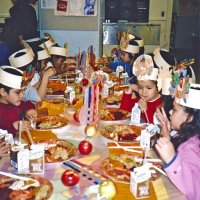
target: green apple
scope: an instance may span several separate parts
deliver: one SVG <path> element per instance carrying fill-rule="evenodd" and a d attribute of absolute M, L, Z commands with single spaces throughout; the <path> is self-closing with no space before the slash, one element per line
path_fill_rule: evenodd
<path fill-rule="evenodd" d="M 99 192 L 101 196 L 103 196 L 109 200 L 113 199 L 116 195 L 117 191 L 115 184 L 110 180 L 106 180 L 102 182 L 101 181 L 99 188 Z"/>
<path fill-rule="evenodd" d="M 95 125 L 91 124 L 90 125 L 88 124 L 85 129 L 85 132 L 86 136 L 91 137 L 92 137 L 97 133 L 97 129 Z"/>

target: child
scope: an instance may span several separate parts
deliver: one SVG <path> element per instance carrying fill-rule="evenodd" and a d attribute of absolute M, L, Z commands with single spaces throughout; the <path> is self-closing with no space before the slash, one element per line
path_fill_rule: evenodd
<path fill-rule="evenodd" d="M 163 167 L 167 174 L 170 179 L 174 184 L 182 193 L 186 195 L 187 199 L 196 200 L 200 199 L 200 164 L 199 166 L 200 158 L 200 101 L 199 103 L 200 95 L 200 85 L 192 84 L 189 90 L 189 94 L 180 99 L 175 100 L 173 109 L 171 113 L 170 120 L 168 120 L 163 108 L 157 112 L 159 117 L 162 128 L 162 132 L 164 136 L 157 141 L 156 148 L 161 157 L 165 163 Z M 170 130 L 172 129 L 178 131 L 175 137 L 170 141 Z"/>
<path fill-rule="evenodd" d="M 51 57 L 50 61 L 52 64 L 52 65 L 55 69 L 57 73 L 58 74 L 59 74 L 63 73 L 67 71 L 67 68 L 65 64 L 63 63 L 67 60 L 66 59 L 68 53 L 68 49 L 67 48 L 63 48 L 56 44 L 56 45 L 51 46 L 49 50 L 50 51 Z"/>
<path fill-rule="evenodd" d="M 161 104 L 161 97 L 158 90 L 157 85 L 158 69 L 154 67 L 153 61 L 151 57 L 151 56 L 143 54 L 143 55 L 139 56 L 134 63 L 133 68 L 133 72 L 137 77 L 138 82 L 137 85 L 134 84 L 130 86 L 127 92 L 123 94 L 122 101 L 120 107 L 122 109 L 131 112 L 132 108 L 134 107 L 135 103 L 138 103 L 140 108 L 142 112 L 141 118 L 146 122 L 151 123 L 153 123 L 153 117 L 157 107 Z M 139 95 L 139 97 L 137 97 L 137 92 Z"/>
<path fill-rule="evenodd" d="M 56 74 L 56 72 L 54 68 L 53 67 L 47 68 L 47 64 L 50 58 L 50 56 L 47 50 L 45 49 L 40 49 L 37 53 L 38 60 L 36 64 L 37 65 L 36 67 L 37 71 L 36 71 L 34 76 L 30 83 L 31 87 L 33 87 L 36 89 L 37 93 L 38 94 L 34 96 L 38 98 L 30 98 L 30 94 L 28 97 L 27 95 L 25 101 L 29 100 L 34 101 L 40 101 L 44 99 L 46 95 L 48 83 L 50 77 Z"/>
<path fill-rule="evenodd" d="M 122 36 L 120 43 L 121 56 L 120 60 L 118 60 L 115 62 L 111 62 L 108 67 L 115 71 L 116 71 L 118 66 L 123 66 L 124 70 L 123 72 L 127 72 L 128 75 L 130 79 L 130 83 L 134 83 L 135 81 L 134 77 L 132 73 L 132 66 L 135 59 L 135 54 L 138 54 L 139 52 L 139 46 L 137 42 L 131 37 L 133 35 L 127 34 L 126 36 Z"/>
<path fill-rule="evenodd" d="M 36 121 L 35 120 L 37 116 L 37 112 L 34 109 L 34 105 L 30 102 L 23 102 L 22 99 L 23 94 L 21 89 L 23 73 L 22 71 L 13 67 L 7 66 L 2 66 L 0 70 L 0 114 L 1 112 L 0 119 L 0 128 L 6 130 L 8 130 L 8 132 L 13 134 L 13 136 L 16 136 L 16 132 L 19 131 L 19 124 L 20 120 L 25 120 L 23 121 L 22 122 L 22 127 L 25 128 L 31 128 L 31 125 L 30 120 Z M 23 119 L 25 118 L 26 120 Z"/>

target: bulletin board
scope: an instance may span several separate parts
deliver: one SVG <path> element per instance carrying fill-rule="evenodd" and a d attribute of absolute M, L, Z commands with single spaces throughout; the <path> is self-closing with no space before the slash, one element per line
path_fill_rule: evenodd
<path fill-rule="evenodd" d="M 57 0 L 51 0 L 46 2 L 50 2 L 52 3 L 48 5 L 42 4 L 46 1 L 41 0 L 40 3 L 40 23 L 40 29 L 43 30 L 98 30 L 98 18 L 99 12 L 98 14 L 99 1 L 101 0 L 96 0 L 95 7 L 95 13 L 92 15 L 84 15 L 84 13 L 74 14 L 72 12 L 65 16 L 60 16 L 55 13 L 55 3 L 57 3 Z M 85 3 L 85 0 L 78 0 L 80 1 L 84 1 Z"/>

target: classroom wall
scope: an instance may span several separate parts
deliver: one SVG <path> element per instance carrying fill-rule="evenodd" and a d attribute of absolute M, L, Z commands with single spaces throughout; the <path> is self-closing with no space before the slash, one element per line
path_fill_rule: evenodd
<path fill-rule="evenodd" d="M 66 41 L 68 42 L 69 46 L 69 56 L 73 56 L 79 52 L 79 50 L 81 51 L 85 50 L 86 52 L 88 48 L 91 44 L 92 45 L 94 46 L 94 50 L 96 55 L 99 55 L 99 35 L 98 31 L 83 31 L 65 30 L 41 30 L 40 35 L 41 33 L 41 37 L 43 37 L 45 32 L 47 32 L 51 34 L 54 39 L 55 37 L 55 39 L 60 46 L 63 46 Z"/>

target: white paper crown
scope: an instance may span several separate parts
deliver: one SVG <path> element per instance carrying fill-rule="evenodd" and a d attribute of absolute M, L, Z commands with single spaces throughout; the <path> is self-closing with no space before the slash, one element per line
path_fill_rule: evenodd
<path fill-rule="evenodd" d="M 128 35 L 122 36 L 120 43 L 120 49 L 123 51 L 134 54 L 139 53 L 139 46 L 130 44 L 130 41 L 134 39 L 131 39 L 135 37 L 135 36 L 131 34 L 126 34 Z"/>
<path fill-rule="evenodd" d="M 37 52 L 38 60 L 43 60 L 49 58 L 50 58 L 50 56 L 47 50 L 45 49 L 42 50 Z"/>
<path fill-rule="evenodd" d="M 46 33 L 44 35 L 46 36 L 43 38 L 47 40 L 38 46 L 44 49 L 48 48 L 46 49 L 48 49 L 52 46 L 56 44 L 56 42 L 52 37 L 50 34 Z"/>
<path fill-rule="evenodd" d="M 20 89 L 21 89 L 21 85 L 22 81 L 23 71 L 20 70 L 14 67 L 8 66 L 2 66 L 0 69 L 0 83 L 11 88 Z M 7 72 L 4 70 L 9 68 L 15 70 L 21 73 L 21 76 L 12 74 L 8 72 Z"/>
<path fill-rule="evenodd" d="M 139 46 L 127 44 L 129 45 L 124 49 L 121 48 L 121 50 L 122 50 L 129 53 L 133 53 L 134 54 L 139 53 Z"/>
<path fill-rule="evenodd" d="M 165 51 L 167 52 L 168 51 L 164 49 L 160 49 L 160 47 L 158 47 L 153 51 L 154 57 L 155 58 L 153 58 L 157 66 L 160 68 L 162 67 L 169 68 L 171 67 L 171 65 L 167 63 L 161 55 L 160 52 L 160 50 Z"/>
<path fill-rule="evenodd" d="M 139 80 L 152 80 L 157 81 L 158 75 L 158 69 L 156 68 L 154 68 L 154 64 L 151 56 L 144 54 L 138 57 L 133 64 L 133 74 L 138 77 L 136 78 Z"/>
<path fill-rule="evenodd" d="M 178 99 L 177 97 L 176 102 L 180 104 L 181 105 L 192 108 L 196 109 L 200 109 L 200 84 L 191 84 L 189 89 L 189 93 L 185 95 L 185 98 Z"/>
<path fill-rule="evenodd" d="M 68 51 L 68 49 L 62 47 L 52 46 L 51 46 L 49 50 L 51 55 L 56 55 L 60 56 L 67 57 Z"/>
<path fill-rule="evenodd" d="M 17 68 L 19 68 L 27 65 L 33 61 L 34 57 L 34 55 L 32 49 L 23 49 L 21 50 L 20 50 L 16 52 L 9 57 L 9 61 L 11 65 Z M 17 57 L 15 56 L 19 53 L 25 53 L 21 56 Z"/>

